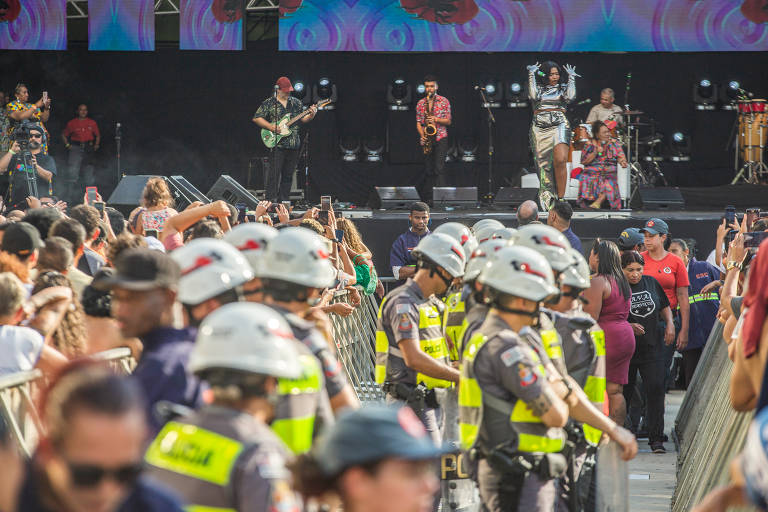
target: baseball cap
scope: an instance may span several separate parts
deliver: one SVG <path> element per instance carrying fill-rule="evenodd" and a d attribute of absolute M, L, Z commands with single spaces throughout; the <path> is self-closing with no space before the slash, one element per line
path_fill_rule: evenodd
<path fill-rule="evenodd" d="M 617 242 L 618 247 L 622 250 L 626 250 L 631 249 L 637 245 L 643 243 L 644 241 L 643 235 L 640 233 L 640 229 L 631 227 L 629 228 L 625 228 L 618 237 Z"/>
<path fill-rule="evenodd" d="M 276 83 L 276 84 L 282 92 L 290 92 L 294 90 L 290 81 L 287 77 L 283 76 L 279 78 L 278 79 Z"/>
<path fill-rule="evenodd" d="M 438 457 L 449 450 L 436 446 L 419 419 L 409 407 L 392 407 L 378 405 L 369 406 L 342 414 L 332 428 L 318 441 L 313 454 L 325 475 L 333 476 L 352 466 L 389 458 L 395 458 L 411 460 L 426 460 Z"/>
<path fill-rule="evenodd" d="M 645 224 L 644 228 L 640 229 L 640 233 L 646 232 L 651 235 L 664 234 L 668 234 L 669 232 L 668 226 L 666 222 L 661 219 L 657 218 L 651 218 Z"/>
<path fill-rule="evenodd" d="M 26 222 L 16 222 L 6 228 L 2 240 L 2 250 L 8 253 L 23 257 L 29 256 L 35 249 L 39 249 L 43 247 L 44 243 L 41 239 L 38 231 L 33 225 Z"/>
<path fill-rule="evenodd" d="M 169 256 L 161 252 L 144 248 L 135 248 L 126 250 L 120 254 L 115 263 L 115 272 L 111 275 L 100 276 L 98 280 L 94 279 L 93 286 L 98 289 L 107 289 L 117 287 L 137 291 L 144 291 L 161 288 L 177 288 L 181 272 L 178 264 Z"/>

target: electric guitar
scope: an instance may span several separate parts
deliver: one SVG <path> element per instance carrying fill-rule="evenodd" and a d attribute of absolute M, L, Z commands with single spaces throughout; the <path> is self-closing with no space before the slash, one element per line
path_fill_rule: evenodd
<path fill-rule="evenodd" d="M 292 118 L 287 114 L 276 123 L 278 128 L 278 134 L 272 131 L 264 128 L 261 131 L 261 138 L 266 147 L 271 149 L 277 145 L 281 139 L 291 134 L 291 126 L 298 121 L 311 113 L 311 107 Z M 319 110 L 320 109 L 332 102 L 330 99 L 326 99 L 319 101 L 316 105 Z"/>

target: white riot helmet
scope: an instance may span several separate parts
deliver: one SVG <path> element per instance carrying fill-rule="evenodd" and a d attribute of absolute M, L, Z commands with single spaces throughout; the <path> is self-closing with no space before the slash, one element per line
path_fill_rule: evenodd
<path fill-rule="evenodd" d="M 294 347 L 292 330 L 283 316 L 270 307 L 260 304 L 245 302 L 227 304 L 209 314 L 203 321 L 199 329 L 189 362 L 191 371 L 195 373 L 216 369 L 233 370 L 282 378 L 297 378 L 301 373 L 298 353 Z"/>
<path fill-rule="evenodd" d="M 453 278 L 463 277 L 466 258 L 463 250 L 456 239 L 446 234 L 440 233 L 432 233 L 422 239 L 412 252 L 413 257 L 417 260 L 426 260 L 439 266 L 446 270 Z"/>
<path fill-rule="evenodd" d="M 464 282 L 476 279 L 486 264 L 494 259 L 497 252 L 508 245 L 507 240 L 497 239 L 491 239 L 479 244 L 478 248 L 473 253 L 470 260 L 467 264 L 464 277 Z"/>
<path fill-rule="evenodd" d="M 468 261 L 471 255 L 478 245 L 478 243 L 475 237 L 467 226 L 457 222 L 447 222 L 437 227 L 432 233 L 443 233 L 453 237 L 459 242 L 463 249 L 465 254 L 465 259 Z"/>
<path fill-rule="evenodd" d="M 542 224 L 528 224 L 519 229 L 516 244 L 521 246 L 528 247 L 536 251 L 545 257 L 555 272 L 563 272 L 575 262 L 569 252 L 571 246 L 566 237 L 558 230 L 550 226 Z"/>
<path fill-rule="evenodd" d="M 501 222 L 495 219 L 485 218 L 475 223 L 472 227 L 472 232 L 477 236 L 478 231 L 483 228 L 489 226 L 498 229 L 505 227 Z"/>
<path fill-rule="evenodd" d="M 233 246 L 242 253 L 251 266 L 256 277 L 258 277 L 257 271 L 260 264 L 261 259 L 268 244 L 273 238 L 277 236 L 278 232 L 275 228 L 262 223 L 249 222 L 237 225 L 224 235 L 223 240 Z"/>
<path fill-rule="evenodd" d="M 513 228 L 504 227 L 506 228 L 501 228 L 493 232 L 491 239 L 500 239 L 508 241 L 513 242 L 517 239 L 517 235 L 518 231 Z"/>
<path fill-rule="evenodd" d="M 588 263 L 581 253 L 574 249 L 570 249 L 569 253 L 575 261 L 575 263 L 563 272 L 562 284 L 581 290 L 586 289 L 590 287 L 590 271 Z"/>
<path fill-rule="evenodd" d="M 555 285 L 552 269 L 545 259 L 537 252 L 526 247 L 510 246 L 499 250 L 493 260 L 485 266 L 478 277 L 478 281 L 492 291 L 539 302 L 558 294 L 559 290 Z"/>
<path fill-rule="evenodd" d="M 478 243 L 482 243 L 493 238 L 493 234 L 504 227 L 499 227 L 495 225 L 486 225 L 481 227 L 475 231 L 475 236 L 478 242 Z"/>
<path fill-rule="evenodd" d="M 333 285 L 336 277 L 336 270 L 330 260 L 329 246 L 324 238 L 308 229 L 301 227 L 289 227 L 278 231 L 278 235 L 270 241 L 262 257 L 257 273 L 260 278 L 280 280 L 313 288 L 325 288 Z"/>
<path fill-rule="evenodd" d="M 170 253 L 171 258 L 177 262 L 181 269 L 178 298 L 181 303 L 189 305 L 196 305 L 241 285 L 252 279 L 254 275 L 250 265 L 241 253 L 229 244 L 221 240 L 210 238 L 197 238 Z"/>

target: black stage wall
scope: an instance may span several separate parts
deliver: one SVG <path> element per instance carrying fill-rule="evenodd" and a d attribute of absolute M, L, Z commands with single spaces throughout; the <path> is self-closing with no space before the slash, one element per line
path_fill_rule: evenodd
<path fill-rule="evenodd" d="M 49 91 L 54 103 L 49 129 L 53 135 L 52 153 L 64 156 L 59 133 L 79 102 L 87 102 L 103 131 L 102 164 L 114 178 L 114 123 L 122 123 L 123 169 L 129 173 L 180 173 L 204 190 L 224 171 L 245 182 L 249 163 L 266 153 L 249 118 L 269 92 L 276 78 L 283 74 L 310 82 L 327 75 L 338 84 L 339 98 L 336 111 L 321 113 L 310 126 L 314 196 L 321 192 L 362 202 L 373 185 L 411 185 L 420 169 L 412 112 L 388 113 L 385 101 L 386 85 L 399 74 L 415 84 L 427 72 L 440 76 L 440 92 L 453 101 L 454 135 L 475 134 L 480 141 L 480 162 L 452 166 L 452 171 L 464 185 L 485 182 L 486 124 L 473 84 L 490 75 L 504 81 L 525 79 L 525 64 L 550 58 L 573 64 L 584 78 L 578 79 L 578 100 L 590 97 L 595 105 L 602 86 L 616 89 L 617 103 L 624 104 L 624 75 L 633 73 L 629 104 L 654 116 L 666 136 L 679 129 L 693 139 L 693 162 L 684 164 L 665 164 L 664 170 L 674 186 L 705 186 L 722 184 L 730 180 L 733 157 L 724 149 L 736 114 L 729 112 L 694 112 L 692 100 L 692 83 L 705 76 L 717 84 L 736 79 L 746 88 L 764 94 L 764 54 L 751 53 L 533 54 L 529 53 L 459 54 L 278 53 L 275 40 L 250 44 L 245 52 L 185 52 L 166 47 L 150 53 L 90 52 L 81 45 L 64 52 L 7 51 L 0 53 L 0 86 L 8 92 L 18 80 L 28 82 L 35 101 L 43 89 Z M 518 182 L 519 169 L 530 164 L 527 143 L 530 109 L 497 109 L 497 185 Z M 337 158 L 337 136 L 386 136 L 389 119 L 389 146 L 399 164 L 342 164 Z M 591 104 L 574 108 L 576 117 L 585 117 Z"/>

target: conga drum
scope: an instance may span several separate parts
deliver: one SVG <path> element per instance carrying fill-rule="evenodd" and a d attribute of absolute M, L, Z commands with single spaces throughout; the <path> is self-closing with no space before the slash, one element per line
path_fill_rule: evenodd
<path fill-rule="evenodd" d="M 754 99 L 752 100 L 739 102 L 739 146 L 742 158 L 746 162 L 756 162 L 760 161 L 760 157 L 761 147 L 765 147 L 768 140 L 768 129 L 764 126 L 768 124 L 768 102 L 764 99 Z"/>

